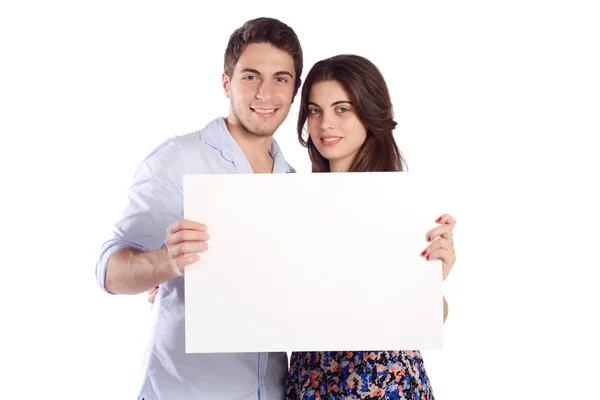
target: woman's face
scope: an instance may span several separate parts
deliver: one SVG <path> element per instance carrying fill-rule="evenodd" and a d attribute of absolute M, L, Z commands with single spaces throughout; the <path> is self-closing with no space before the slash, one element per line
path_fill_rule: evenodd
<path fill-rule="evenodd" d="M 330 172 L 348 171 L 355 157 L 367 136 L 367 130 L 356 114 L 354 105 L 341 84 L 336 81 L 323 81 L 315 84 L 310 88 L 308 102 L 308 113 L 307 124 L 310 137 L 320 154 L 330 162 Z"/>

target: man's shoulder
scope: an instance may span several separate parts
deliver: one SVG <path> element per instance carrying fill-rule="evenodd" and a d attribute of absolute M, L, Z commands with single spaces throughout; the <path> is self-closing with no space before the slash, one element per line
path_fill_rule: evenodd
<path fill-rule="evenodd" d="M 182 138 L 184 142 L 186 137 L 193 135 L 192 133 L 181 136 L 174 136 L 167 139 L 153 148 L 144 158 L 142 161 L 141 166 L 145 166 L 155 171 L 160 170 L 177 162 L 180 158 L 180 152 L 179 147 L 183 145 Z"/>
<path fill-rule="evenodd" d="M 206 124 L 203 128 L 186 134 L 175 136 L 169 139 L 171 141 L 177 145 L 194 148 L 202 148 L 202 142 L 203 142 L 212 137 L 222 136 L 223 132 L 226 127 L 222 117 L 217 117 Z"/>
<path fill-rule="evenodd" d="M 203 136 L 209 136 L 219 129 L 219 117 L 208 123 L 205 127 L 182 135 L 175 135 L 166 139 L 151 150 L 143 160 L 142 164 L 145 164 L 154 169 L 159 169 L 172 164 L 184 158 L 184 154 L 191 152 L 202 152 L 205 146 L 202 140 Z"/>

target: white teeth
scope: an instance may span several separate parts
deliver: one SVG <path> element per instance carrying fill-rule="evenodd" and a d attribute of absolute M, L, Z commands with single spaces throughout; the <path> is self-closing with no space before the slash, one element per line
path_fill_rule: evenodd
<path fill-rule="evenodd" d="M 256 109 L 255 107 L 254 111 L 258 113 L 262 113 L 264 114 L 271 113 L 275 111 L 275 109 Z"/>
<path fill-rule="evenodd" d="M 342 138 L 338 137 L 334 137 L 332 138 L 323 138 L 322 140 L 325 142 L 332 142 Z"/>

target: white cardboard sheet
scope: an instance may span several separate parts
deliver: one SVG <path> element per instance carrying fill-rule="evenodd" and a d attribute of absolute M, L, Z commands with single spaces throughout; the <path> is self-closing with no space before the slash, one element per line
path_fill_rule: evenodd
<path fill-rule="evenodd" d="M 185 274 L 186 353 L 290 351 L 441 349 L 442 344 L 443 310 L 441 260 L 426 261 L 420 254 L 428 245 L 425 234 L 437 225 L 434 220 L 446 210 L 440 208 L 441 197 L 431 180 L 413 173 L 380 173 L 188 175 L 184 176 L 184 218 L 206 223 L 210 235 L 209 248 L 195 264 L 187 267 Z"/>

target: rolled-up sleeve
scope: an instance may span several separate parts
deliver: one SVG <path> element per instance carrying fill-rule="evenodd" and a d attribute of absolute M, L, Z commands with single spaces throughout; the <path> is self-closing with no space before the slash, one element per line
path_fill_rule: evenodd
<path fill-rule="evenodd" d="M 133 182 L 128 191 L 128 201 L 124 211 L 113 229 L 113 237 L 102 244 L 100 255 L 96 265 L 96 277 L 98 285 L 103 291 L 110 293 L 105 286 L 106 269 L 109 258 L 118 250 L 124 248 L 133 248 L 143 251 L 151 251 L 163 247 L 169 224 L 181 218 L 183 213 L 181 178 L 181 173 L 178 169 L 178 152 L 173 148 L 174 143 L 167 141 L 144 160 L 136 171 Z"/>

